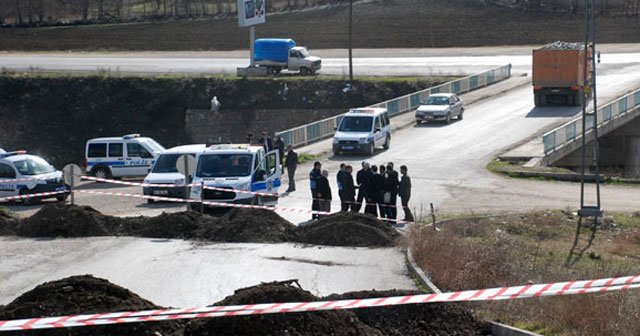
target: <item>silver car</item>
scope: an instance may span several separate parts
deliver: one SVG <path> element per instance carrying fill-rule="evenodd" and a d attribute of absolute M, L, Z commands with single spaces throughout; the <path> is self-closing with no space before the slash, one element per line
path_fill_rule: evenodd
<path fill-rule="evenodd" d="M 430 95 L 424 103 L 419 106 L 415 113 L 415 116 L 417 124 L 424 122 L 434 121 L 436 120 L 445 121 L 447 124 L 451 122 L 452 117 L 456 117 L 459 121 L 463 119 L 464 108 L 463 104 L 459 97 L 454 93 L 438 93 Z"/>

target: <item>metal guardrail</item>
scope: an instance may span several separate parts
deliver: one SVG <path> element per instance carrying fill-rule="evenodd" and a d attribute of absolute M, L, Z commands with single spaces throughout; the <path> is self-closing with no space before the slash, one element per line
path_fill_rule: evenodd
<path fill-rule="evenodd" d="M 430 94 L 450 92 L 455 93 L 464 93 L 493 84 L 508 78 L 511 76 L 511 64 L 498 68 L 438 85 L 427 89 L 369 106 L 370 107 L 382 107 L 387 109 L 391 117 L 415 110 Z M 339 124 L 344 114 L 342 114 L 325 119 L 276 133 L 276 135 L 280 135 L 285 144 L 291 144 L 295 147 L 306 145 L 330 137 L 335 133 L 335 129 Z"/>
<path fill-rule="evenodd" d="M 553 153 L 566 145 L 581 138 L 582 130 L 582 117 L 580 116 L 553 130 L 548 132 L 543 135 L 544 153 L 546 155 Z M 598 109 L 597 114 L 598 123 L 597 127 L 600 127 L 613 121 L 640 106 L 640 90 L 637 90 L 609 103 Z M 594 128 L 593 119 L 593 111 L 587 115 L 586 124 L 587 134 L 591 132 Z"/>

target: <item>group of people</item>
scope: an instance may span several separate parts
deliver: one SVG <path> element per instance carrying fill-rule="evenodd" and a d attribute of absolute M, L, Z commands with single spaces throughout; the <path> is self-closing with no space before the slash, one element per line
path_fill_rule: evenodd
<path fill-rule="evenodd" d="M 277 149 L 279 153 L 280 159 L 283 160 L 285 152 L 285 144 L 283 140 L 280 135 L 275 135 L 275 141 L 270 137 L 266 131 L 263 131 L 260 138 L 256 141 L 254 137 L 254 133 L 252 132 L 248 133 L 246 140 L 247 144 L 257 144 L 262 145 L 266 153 L 273 150 Z"/>
<path fill-rule="evenodd" d="M 394 165 L 391 161 L 386 165 L 374 166 L 367 162 L 362 162 L 362 168 L 358 171 L 354 181 L 353 174 L 353 167 L 344 163 L 340 165 L 340 169 L 336 175 L 336 179 L 341 205 L 341 211 L 359 212 L 364 204 L 364 212 L 391 221 L 397 221 L 397 200 L 399 196 L 404 214 L 402 221 L 413 222 L 414 218 L 409 207 L 409 202 L 411 195 L 411 180 L 408 174 L 408 169 L 404 165 L 400 167 L 400 174 L 394 169 Z M 331 208 L 332 194 L 329 179 L 329 174 L 327 170 L 322 170 L 321 162 L 315 162 L 309 176 L 311 193 L 313 198 L 312 209 L 321 212 L 330 212 Z M 314 213 L 313 218 L 318 219 L 318 215 Z"/>

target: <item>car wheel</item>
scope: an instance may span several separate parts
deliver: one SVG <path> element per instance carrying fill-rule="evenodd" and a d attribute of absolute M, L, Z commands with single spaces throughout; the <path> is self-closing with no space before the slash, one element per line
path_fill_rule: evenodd
<path fill-rule="evenodd" d="M 300 74 L 306 76 L 310 74 L 310 72 L 309 68 L 305 67 L 301 67 L 303 68 L 300 68 Z"/>
<path fill-rule="evenodd" d="M 21 199 L 23 205 L 26 206 L 30 206 L 35 205 L 39 203 L 41 199 L 36 197 L 31 197 L 33 198 L 27 198 Z M 24 188 L 20 191 L 20 195 L 26 195 L 28 194 L 28 190 L 25 188 Z"/>
<path fill-rule="evenodd" d="M 387 135 L 385 142 L 383 146 L 384 149 L 387 150 L 390 148 L 390 135 Z"/>
<path fill-rule="evenodd" d="M 422 121 L 420 120 L 416 120 L 416 125 L 418 125 L 422 124 Z"/>
<path fill-rule="evenodd" d="M 147 203 L 150 204 L 151 204 L 155 203 L 155 199 L 149 199 L 151 198 L 147 199 Z"/>
<path fill-rule="evenodd" d="M 375 150 L 374 144 L 372 141 L 369 145 L 367 153 L 370 155 L 373 155 Z"/>
<path fill-rule="evenodd" d="M 451 122 L 451 113 L 448 113 L 446 117 L 446 124 L 450 124 Z"/>
<path fill-rule="evenodd" d="M 458 117 L 458 120 L 463 120 L 464 109 L 461 109 Z"/>
<path fill-rule="evenodd" d="M 55 197 L 57 198 L 55 199 L 59 202 L 65 202 L 69 196 L 69 195 L 67 192 L 66 194 Z"/>
<path fill-rule="evenodd" d="M 107 179 L 111 177 L 111 173 L 110 172 L 107 168 L 103 167 L 98 167 L 93 170 L 92 175 L 97 178 Z"/>

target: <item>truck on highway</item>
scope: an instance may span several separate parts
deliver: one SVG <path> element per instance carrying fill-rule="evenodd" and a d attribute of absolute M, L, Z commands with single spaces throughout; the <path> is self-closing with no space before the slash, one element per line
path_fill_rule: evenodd
<path fill-rule="evenodd" d="M 291 39 L 262 38 L 264 39 L 257 39 L 254 44 L 254 56 L 255 64 L 260 67 L 266 67 L 268 73 L 273 75 L 279 73 L 284 69 L 291 71 L 298 72 L 303 75 L 311 75 L 316 74 L 321 67 L 321 59 L 315 56 L 311 56 L 305 47 L 297 46 L 295 41 Z"/>
<path fill-rule="evenodd" d="M 591 78 L 590 72 L 591 66 L 590 57 L 591 49 L 589 49 L 589 58 L 587 66 L 587 72 L 585 75 L 585 55 L 584 44 L 578 43 L 555 42 L 547 45 L 539 49 L 533 50 L 532 71 L 532 76 L 535 106 L 558 105 L 581 106 L 584 102 L 583 95 L 581 89 L 585 83 L 585 76 L 587 83 Z"/>

